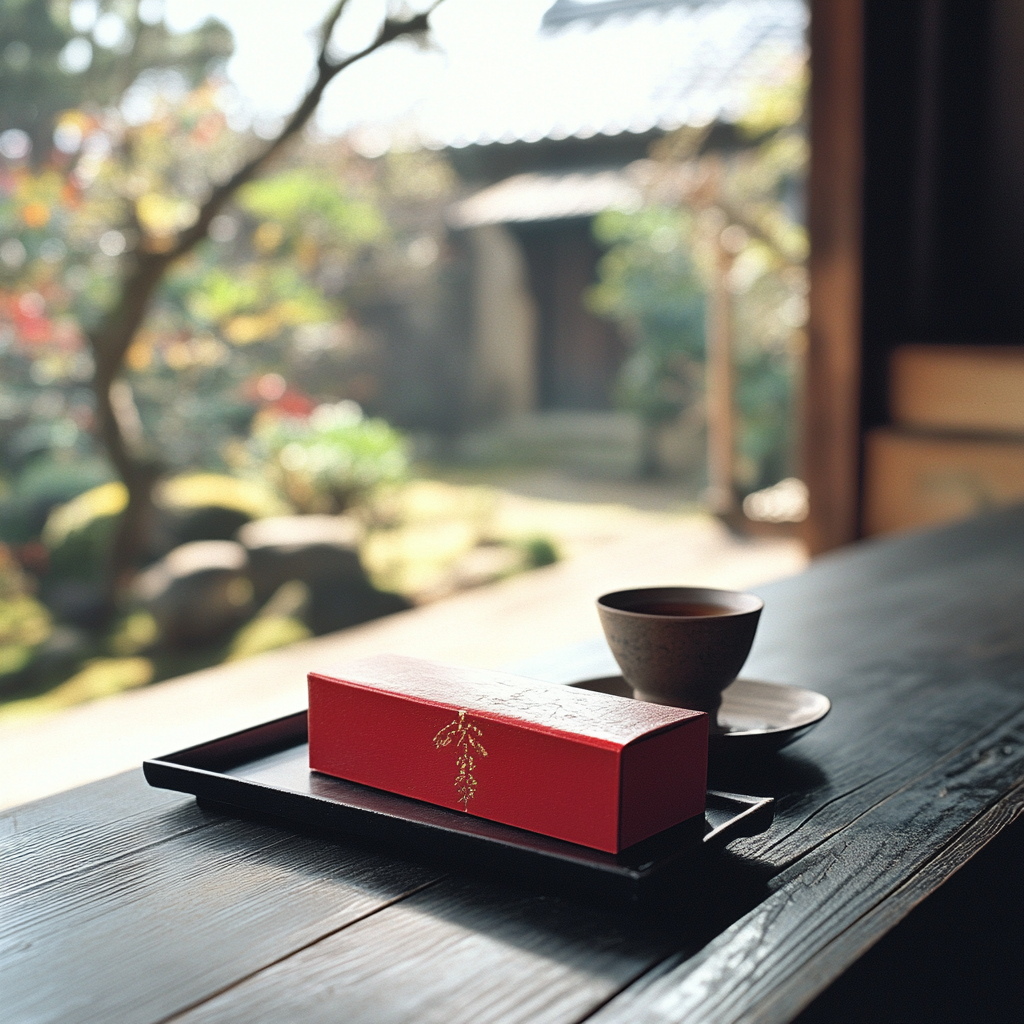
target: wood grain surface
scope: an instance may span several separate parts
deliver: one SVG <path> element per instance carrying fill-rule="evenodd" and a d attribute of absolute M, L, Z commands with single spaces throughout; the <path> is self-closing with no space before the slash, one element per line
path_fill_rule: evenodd
<path fill-rule="evenodd" d="M 23 831 L 15 808 L 4 846 L 16 846 L 14 884 L 8 890 L 7 849 L 3 849 L 4 906 L 0 919 L 0 988 L 3 1019 L 108 1024 L 117 1021 L 156 1021 L 208 997 L 239 979 L 415 890 L 437 877 L 427 869 L 252 823 L 206 814 L 190 799 L 149 789 L 137 771 L 32 805 Z M 86 823 L 93 795 L 109 807 L 109 789 L 121 794 L 117 806 L 146 809 L 113 822 L 98 815 Z M 75 823 L 65 836 L 56 826 L 64 814 Z"/>
<path fill-rule="evenodd" d="M 1020 812 L 1024 797 L 1024 511 L 1017 508 L 942 531 L 874 542 L 824 557 L 801 576 L 760 590 L 767 607 L 745 676 L 820 689 L 832 699 L 833 711 L 820 727 L 776 756 L 717 764 L 711 776 L 714 786 L 778 798 L 776 824 L 762 836 L 737 841 L 701 875 L 644 918 L 450 875 L 369 849 L 206 813 L 185 797 L 150 789 L 134 771 L 0 815 L 0 1016 L 5 1022 L 334 1021 L 638 1022 L 791 1020 L 807 1003 Z M 537 673 L 569 680 L 573 663 L 591 672 L 608 657 L 598 642 L 550 657 Z"/>
<path fill-rule="evenodd" d="M 445 881 L 332 936 L 180 1018 L 189 1024 L 261 1019 L 304 1022 L 367 1021 L 408 1022 L 412 1024 L 487 1024 L 513 1021 L 528 1024 L 577 1020 L 672 951 L 672 938 L 642 924 L 562 901 L 454 879 Z"/>

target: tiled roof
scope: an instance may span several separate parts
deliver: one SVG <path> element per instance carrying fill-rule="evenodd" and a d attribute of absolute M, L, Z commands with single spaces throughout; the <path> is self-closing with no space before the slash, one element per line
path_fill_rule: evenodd
<path fill-rule="evenodd" d="M 786 64 L 803 54 L 808 11 L 803 0 L 586 0 L 490 2 L 454 3 L 446 24 L 438 18 L 437 35 L 444 54 L 426 52 L 417 56 L 411 49 L 363 70 L 357 87 L 364 96 L 373 88 L 373 74 L 402 75 L 420 97 L 414 106 L 348 124 L 369 148 L 383 148 L 397 140 L 434 147 L 607 135 L 736 120 L 748 105 L 752 90 L 775 79 Z M 457 16 L 471 19 L 471 30 L 451 31 Z"/>
<path fill-rule="evenodd" d="M 452 205 L 446 214 L 449 225 L 454 228 L 465 228 L 492 224 L 525 223 L 587 217 L 612 209 L 635 211 L 648 202 L 677 204 L 700 184 L 703 174 L 698 164 L 691 162 L 668 165 L 648 159 L 640 159 L 620 168 L 579 168 L 565 172 L 537 172 L 517 174 L 484 188 Z"/>
<path fill-rule="evenodd" d="M 526 173 L 513 176 L 482 190 L 454 205 L 449 213 L 448 220 L 452 227 L 461 228 L 490 224 L 543 221 L 595 215 L 607 209 L 637 209 L 643 202 L 643 191 L 626 171 L 601 169 L 576 171 L 568 173 Z"/>

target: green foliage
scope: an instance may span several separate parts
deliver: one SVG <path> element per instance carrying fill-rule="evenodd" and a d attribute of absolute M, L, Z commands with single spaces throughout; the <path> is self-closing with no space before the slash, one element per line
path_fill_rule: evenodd
<path fill-rule="evenodd" d="M 330 319 L 335 311 L 320 291 L 292 265 L 260 261 L 237 269 L 233 273 L 216 266 L 204 273 L 175 275 L 168 289 L 167 298 L 176 305 L 174 310 L 200 328 L 218 330 L 230 343 L 243 344 L 277 338 L 285 329 L 307 323 L 319 323 Z"/>
<path fill-rule="evenodd" d="M 226 660 L 232 661 L 250 657 L 306 639 L 313 635 L 310 629 L 296 617 L 264 617 L 260 616 L 245 625 L 237 632 L 230 645 Z"/>
<path fill-rule="evenodd" d="M 527 568 L 537 568 L 556 563 L 559 559 L 559 552 L 551 539 L 539 535 L 527 539 L 522 545 L 526 558 Z"/>
<path fill-rule="evenodd" d="M 589 292 L 589 303 L 592 310 L 618 322 L 633 345 L 620 373 L 616 396 L 621 407 L 635 412 L 646 421 L 656 423 L 672 419 L 693 397 L 693 364 L 703 359 L 705 320 L 704 289 L 692 256 L 693 221 L 688 211 L 663 207 L 650 207 L 633 214 L 610 210 L 597 217 L 593 230 L 598 241 L 609 248 L 599 267 L 599 283 Z"/>
<path fill-rule="evenodd" d="M 234 47 L 228 28 L 211 18 L 192 32 L 173 35 L 160 20 L 154 24 L 140 19 L 137 0 L 102 0 L 97 5 L 97 20 L 105 15 L 108 42 L 114 38 L 118 25 L 122 30 L 121 38 L 107 47 L 90 38 L 90 26 L 79 23 L 81 31 L 72 24 L 70 0 L 5 0 L 0 6 L 0 126 L 25 130 L 32 139 L 36 162 L 42 162 L 50 152 L 54 127 L 63 111 L 85 105 L 114 106 L 142 72 L 174 71 L 192 86 L 204 79 L 212 62 L 226 61 Z M 74 40 L 77 51 L 69 56 L 66 46 Z"/>
<path fill-rule="evenodd" d="M 216 323 L 238 313 L 251 312 L 259 307 L 263 299 L 259 280 L 255 273 L 235 273 L 219 265 L 209 268 L 194 268 L 205 272 L 193 274 L 181 273 L 175 275 L 168 284 L 166 295 L 169 300 L 176 302 L 181 310 L 185 310 L 205 326 Z"/>
<path fill-rule="evenodd" d="M 793 434 L 792 385 L 792 370 L 789 359 L 776 353 L 752 351 L 744 354 L 737 369 L 736 403 L 740 412 L 742 428 L 740 436 L 737 471 L 738 482 L 747 492 L 759 489 L 784 478 L 791 470 Z"/>
<path fill-rule="evenodd" d="M 739 416 L 739 430 L 736 471 L 738 486 L 749 492 L 772 484 L 792 473 L 795 448 L 796 411 L 792 400 L 800 358 L 806 305 L 806 278 L 802 267 L 766 261 L 766 269 L 735 297 L 733 309 L 736 379 L 735 401 Z"/>
<path fill-rule="evenodd" d="M 119 481 L 104 484 L 83 493 L 67 503 L 54 509 L 48 518 L 42 534 L 42 540 L 49 550 L 49 575 L 55 578 L 88 581 L 100 580 L 113 538 L 116 523 L 127 502 L 127 490 Z"/>
<path fill-rule="evenodd" d="M 50 632 L 51 623 L 49 614 L 44 606 L 30 596 L 24 595 L 0 601 L 0 676 L 22 670 L 30 662 L 36 647 L 44 641 Z"/>
<path fill-rule="evenodd" d="M 47 609 L 29 594 L 27 580 L 6 546 L 0 543 L 0 676 L 18 672 L 29 664 L 37 647 L 47 639 L 51 630 L 51 620 Z"/>
<path fill-rule="evenodd" d="M 155 669 L 152 660 L 141 657 L 92 658 L 69 679 L 44 694 L 10 702 L 0 707 L 0 720 L 26 718 L 62 710 L 82 703 L 107 697 L 148 684 L 154 679 Z"/>
<path fill-rule="evenodd" d="M 598 242 L 610 248 L 601 263 L 598 285 L 590 292 L 590 306 L 599 313 L 611 315 L 628 326 L 643 343 L 664 351 L 681 351 L 696 359 L 702 355 L 704 339 L 704 303 L 703 286 L 694 264 L 692 253 L 693 222 L 686 210 L 652 206 L 633 214 L 611 209 L 600 215 L 593 226 Z"/>
<path fill-rule="evenodd" d="M 159 627 L 152 614 L 142 609 L 138 609 L 130 612 L 114 624 L 107 641 L 107 647 L 110 653 L 117 657 L 129 657 L 137 655 L 154 646 L 159 641 Z"/>
<path fill-rule="evenodd" d="M 227 29 L 211 20 L 192 33 L 171 34 L 162 23 L 142 23 L 134 0 L 101 0 L 94 12 L 104 27 L 96 36 L 109 41 L 120 26 L 122 40 L 105 48 L 91 36 L 89 4 L 78 5 L 73 28 L 67 1 L 26 0 L 0 5 L 0 127 L 24 129 L 34 141 L 30 153 L 5 157 L 0 180 L 0 371 L 1 381 L 0 454 L 7 459 L 34 433 L 52 425 L 54 433 L 77 435 L 74 455 L 87 458 L 100 454 L 91 427 L 92 399 L 85 389 L 94 368 L 84 335 L 116 297 L 120 251 L 130 252 L 143 227 L 159 247 L 169 232 L 191 220 L 208 174 L 219 174 L 234 160 L 244 140 L 227 130 L 217 87 L 204 86 L 189 94 L 186 89 L 205 80 L 215 63 L 228 57 L 233 46 Z M 73 72 L 57 55 L 69 40 L 93 58 L 85 71 Z M 40 448 L 69 447 L 54 438 Z M 146 414 L 159 422 L 159 408 Z M 28 525 L 37 534 L 41 522 Z"/>
<path fill-rule="evenodd" d="M 51 509 L 110 479 L 110 468 L 96 459 L 78 461 L 59 450 L 55 453 L 36 457 L 19 473 L 5 498 L 0 504 L 0 539 L 10 543 L 27 543 L 36 539 Z"/>
<path fill-rule="evenodd" d="M 445 162 L 431 153 L 364 161 L 342 145 L 304 143 L 293 164 L 247 186 L 211 227 L 211 237 L 173 267 L 150 305 L 147 321 L 127 353 L 126 368 L 151 458 L 170 468 L 227 469 L 226 451 L 246 435 L 254 412 L 282 398 L 285 412 L 307 412 L 318 403 L 348 397 L 365 402 L 377 394 L 376 366 L 349 306 L 379 302 L 381 287 L 415 288 L 425 273 L 420 253 L 432 251 L 437 205 L 451 186 Z M 53 403 L 67 405 L 60 430 L 92 419 L 91 397 L 82 397 L 93 368 L 86 335 L 116 298 L 119 269 L 136 244 L 159 250 L 192 222 L 210 181 L 224 177 L 251 152 L 253 137 L 228 126 L 224 87 L 214 76 L 187 93 L 180 79 L 146 73 L 130 86 L 124 116 L 92 106 L 61 111 L 57 125 L 64 149 L 39 166 L 28 160 L 5 161 L 0 182 L 0 378 L 4 383 L 0 406 L 15 395 L 28 416 L 43 386 Z M 79 429 L 83 457 L 97 451 L 90 431 Z M 41 436 L 48 428 L 46 415 L 31 427 Z M 4 418 L 0 416 L 0 457 L 5 457 Z M 187 50 L 187 38 L 169 38 Z"/>
<path fill-rule="evenodd" d="M 212 183 L 226 179 L 261 143 L 227 116 L 233 99 L 220 71 L 233 45 L 226 28 L 211 19 L 191 33 L 174 34 L 136 0 L 98 0 L 95 8 L 68 0 L 0 0 L 0 131 L 27 131 L 32 146 L 6 146 L 0 162 L 0 535 L 22 545 L 18 556 L 42 574 L 43 593 L 57 605 L 57 584 L 99 581 L 125 499 L 96 442 L 94 402 L 89 389 L 94 367 L 88 335 L 115 301 L 135 249 L 164 252 L 193 220 Z M 376 383 L 360 359 L 361 330 L 348 312 L 356 292 L 377 302 L 380 282 L 419 288 L 438 252 L 442 200 L 453 191 L 447 163 L 435 154 L 404 154 L 367 162 L 338 144 L 297 139 L 288 163 L 278 158 L 273 176 L 250 183 L 214 222 L 208 239 L 175 265 L 148 306 L 147 321 L 127 353 L 123 408 L 128 422 L 139 412 L 140 455 L 170 469 L 226 470 L 246 447 L 272 469 L 282 489 L 316 511 L 344 506 L 380 481 L 399 479 L 407 466 L 405 443 L 387 424 L 322 408 L 306 419 L 319 402 L 374 395 Z M 13 667 L 37 689 L 84 669 L 44 707 L 58 707 L 196 666 L 137 658 L 155 643 L 152 620 L 134 612 L 107 633 L 58 663 L 56 633 L 37 651 L 50 617 L 28 590 L 5 594 L 0 571 L 0 672 Z M 255 517 L 293 510 L 262 482 L 208 472 L 170 479 L 158 488 L 157 501 L 170 520 L 191 507 L 224 508 Z M 268 649 L 304 630 L 295 615 L 279 611 L 238 641 L 240 650 Z M 85 656 L 100 653 L 118 656 L 82 667 Z M 92 63 L 71 68 L 72 49 Z M 99 43 L 120 25 L 119 42 Z M 82 22 L 99 17 L 104 31 Z"/>
<path fill-rule="evenodd" d="M 257 218 L 280 224 L 292 241 L 298 241 L 304 232 L 310 233 L 319 241 L 333 244 L 362 245 L 377 241 L 386 232 L 386 224 L 378 207 L 367 201 L 353 197 L 347 193 L 337 175 L 315 168 L 295 168 L 247 185 L 238 196 L 238 204 L 241 209 Z"/>
<path fill-rule="evenodd" d="M 272 416 L 257 422 L 249 447 L 250 466 L 263 468 L 277 480 L 283 492 L 301 512 L 339 512 L 380 484 L 396 482 L 404 477 L 408 468 L 407 443 L 402 435 L 383 420 L 364 418 L 358 406 L 351 401 L 318 407 L 307 419 Z"/>
<path fill-rule="evenodd" d="M 750 98 L 747 113 L 737 126 L 748 145 L 733 152 L 700 155 L 708 132 L 685 127 L 655 145 L 651 155 L 665 182 L 680 180 L 677 205 L 652 204 L 634 213 L 608 212 L 595 219 L 595 237 L 609 249 L 599 265 L 599 282 L 590 295 L 591 309 L 615 321 L 632 344 L 618 383 L 619 403 L 639 414 L 653 430 L 700 399 L 704 341 L 704 294 L 714 281 L 729 292 L 738 433 L 735 484 L 747 492 L 772 483 L 792 472 L 793 430 L 793 384 L 804 343 L 807 237 L 801 218 L 802 192 L 808 152 L 802 121 L 807 69 L 797 60 L 771 87 Z M 723 275 L 723 250 L 728 267 Z"/>
<path fill-rule="evenodd" d="M 162 483 L 157 489 L 156 502 L 159 507 L 181 511 L 209 507 L 218 507 L 236 511 L 252 519 L 257 519 L 290 514 L 293 510 L 262 480 L 241 479 L 221 474 L 205 473 L 194 473 L 176 476 Z"/>
<path fill-rule="evenodd" d="M 803 60 L 796 58 L 777 77 L 773 83 L 757 91 L 739 121 L 737 126 L 751 140 L 769 139 L 779 132 L 788 132 L 801 124 L 804 114 L 805 97 L 809 81 L 809 70 Z"/>

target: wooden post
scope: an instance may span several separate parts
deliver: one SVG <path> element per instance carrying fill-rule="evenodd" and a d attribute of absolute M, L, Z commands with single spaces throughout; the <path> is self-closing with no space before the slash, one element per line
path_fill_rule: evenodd
<path fill-rule="evenodd" d="M 712 228 L 713 266 L 712 286 L 708 296 L 706 340 L 705 399 L 707 413 L 709 500 L 712 511 L 726 517 L 735 511 L 734 461 L 735 453 L 734 380 L 732 351 L 731 308 L 728 280 L 732 257 L 722 244 L 721 234 L 725 221 L 724 215 Z"/>
<path fill-rule="evenodd" d="M 809 489 L 810 508 L 803 533 L 813 555 L 854 540 L 858 536 L 860 432 L 861 274 L 863 0 L 811 0 L 811 87 L 810 91 L 811 159 L 809 187 L 810 281 L 809 340 L 805 370 L 803 441 L 803 477 Z"/>

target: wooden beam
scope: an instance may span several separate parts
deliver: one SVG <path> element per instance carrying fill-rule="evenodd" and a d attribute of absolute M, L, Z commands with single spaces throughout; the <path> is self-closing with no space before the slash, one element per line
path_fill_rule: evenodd
<path fill-rule="evenodd" d="M 856 539 L 859 519 L 861 296 L 862 112 L 863 70 L 863 0 L 811 0 L 811 64 L 810 115 L 811 157 L 808 216 L 811 252 L 809 257 L 810 307 L 803 411 L 803 475 L 810 492 L 810 512 L 804 526 L 804 537 L 813 555 Z"/>

